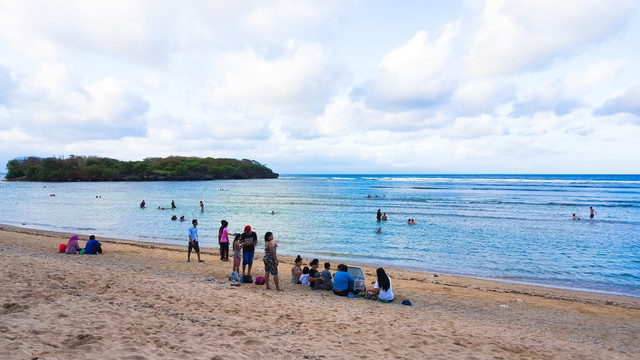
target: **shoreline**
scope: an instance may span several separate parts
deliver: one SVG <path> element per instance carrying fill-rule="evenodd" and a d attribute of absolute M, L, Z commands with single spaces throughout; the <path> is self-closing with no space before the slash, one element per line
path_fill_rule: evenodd
<path fill-rule="evenodd" d="M 627 308 L 640 310 L 640 298 L 628 295 L 566 288 L 523 283 L 498 279 L 456 275 L 437 272 L 423 271 L 416 269 L 406 269 L 390 266 L 384 268 L 391 272 L 404 274 L 401 279 L 405 280 L 426 282 L 441 285 L 517 294 L 597 304 L 615 305 Z M 154 249 L 182 253 L 186 258 L 186 240 L 184 246 L 138 240 L 121 239 L 105 237 L 97 239 L 102 243 L 115 244 L 147 249 Z M 88 240 L 89 234 L 44 230 L 0 224 L 0 233 L 9 232 L 58 238 L 65 243 L 72 234 L 81 234 L 81 244 Z M 375 275 L 375 270 L 378 266 L 355 262 L 348 262 L 349 265 L 361 267 L 365 275 L 367 284 Z M 284 266 L 289 270 L 293 264 L 295 256 L 277 254 L 280 261 L 280 272 Z M 201 255 L 213 256 L 215 260 L 219 258 L 219 248 L 201 246 Z M 262 251 L 256 250 L 254 264 L 256 268 L 261 268 Z M 228 262 L 219 264 L 229 268 L 230 275 L 232 264 L 232 259 Z M 303 258 L 303 266 L 307 265 L 312 258 Z M 287 276 L 282 277 L 288 282 L 290 277 L 289 271 L 287 271 Z M 338 264 L 332 263 L 332 272 Z M 321 264 L 327 260 L 319 259 Z M 254 278 L 262 274 L 253 274 Z M 417 280 L 417 276 L 424 279 Z"/>
<path fill-rule="evenodd" d="M 636 296 L 612 291 L 583 288 L 575 288 L 567 286 L 548 284 L 544 284 L 522 280 L 515 280 L 467 275 L 425 270 L 412 267 L 401 267 L 393 265 L 383 264 L 384 269 L 392 269 L 398 271 L 412 272 L 424 274 L 430 274 L 455 279 L 466 279 L 470 281 L 481 281 L 491 283 L 495 283 L 520 287 L 535 289 L 537 293 L 554 290 L 561 292 L 566 292 L 585 293 L 587 298 L 590 295 L 595 295 L 628 298 L 635 301 L 640 301 L 640 296 Z M 176 251 L 185 251 L 182 245 L 177 245 L 165 243 L 142 240 L 124 239 L 109 237 L 100 237 L 108 242 L 127 244 L 133 246 L 137 246 L 154 249 L 155 248 Z M 44 229 L 32 228 L 25 225 L 24 227 L 0 223 L 0 230 L 7 230 L 22 233 L 42 234 L 54 236 L 66 236 L 67 238 L 74 234 L 81 234 L 81 232 L 70 232 Z M 380 265 L 374 265 L 363 262 L 352 262 L 344 259 L 339 261 L 364 268 L 371 268 L 370 275 L 375 274 L 375 268 L 380 267 Z M 200 247 L 202 252 L 206 251 L 210 254 L 219 253 L 218 247 L 211 247 L 207 244 Z M 287 260 L 281 264 L 293 264 L 294 255 L 284 255 L 278 254 L 279 257 Z M 314 257 L 320 258 L 321 262 L 327 261 L 339 263 L 336 259 L 322 260 L 320 255 L 316 255 L 303 262 L 306 264 Z M 89 232 L 84 236 L 88 238 Z M 256 255 L 261 254 L 257 250 Z M 186 249 L 186 240 L 184 247 Z"/>
<path fill-rule="evenodd" d="M 58 245 L 65 242 L 71 234 L 0 226 L 0 341 L 0 357 L 20 359 L 149 358 L 238 359 L 270 358 L 320 360 L 338 358 L 450 359 L 455 358 L 495 359 L 634 359 L 640 357 L 640 301 L 635 298 L 518 285 L 437 274 L 388 269 L 396 298 L 390 305 L 360 298 L 352 299 L 335 296 L 329 291 L 313 290 L 289 283 L 292 257 L 280 257 L 279 270 L 283 292 L 268 291 L 264 287 L 252 284 L 229 285 L 232 262 L 220 262 L 217 249 L 206 248 L 201 253 L 204 263 L 186 262 L 186 247 L 102 238 L 104 254 L 95 256 L 58 254 Z M 253 278 L 263 273 L 262 252 L 257 251 L 254 265 Z M 364 264 L 367 287 L 372 283 L 375 268 Z M 400 305 L 402 299 L 409 299 L 414 306 Z M 80 245 L 84 246 L 88 234 L 81 234 Z"/>

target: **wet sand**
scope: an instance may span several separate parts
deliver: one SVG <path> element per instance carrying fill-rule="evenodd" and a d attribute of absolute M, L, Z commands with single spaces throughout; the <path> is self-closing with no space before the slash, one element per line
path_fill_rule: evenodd
<path fill-rule="evenodd" d="M 640 359 L 640 299 L 634 298 L 511 284 L 437 274 L 386 269 L 392 279 L 396 301 L 388 305 L 360 298 L 340 298 L 327 291 L 315 291 L 289 283 L 292 258 L 281 257 L 279 269 L 284 292 L 267 291 L 264 286 L 250 284 L 234 287 L 227 281 L 233 263 L 220 261 L 217 249 L 203 249 L 204 263 L 186 262 L 186 241 L 184 247 L 101 238 L 104 254 L 96 256 L 59 254 L 58 245 L 66 242 L 70 234 L 0 226 L 0 359 L 157 359 L 353 359 Z M 263 275 L 262 247 L 258 246 L 252 276 Z M 368 285 L 374 280 L 375 268 L 363 265 Z M 401 299 L 409 299 L 414 306 L 401 306 Z M 86 243 L 89 234 L 81 234 L 81 247 Z"/>

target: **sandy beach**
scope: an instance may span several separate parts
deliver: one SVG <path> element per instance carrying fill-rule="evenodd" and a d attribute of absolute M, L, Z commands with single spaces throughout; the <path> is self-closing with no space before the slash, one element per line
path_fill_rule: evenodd
<path fill-rule="evenodd" d="M 67 242 L 69 234 L 0 226 L 0 359 L 176 359 L 416 359 L 640 359 L 640 299 L 512 284 L 435 274 L 388 269 L 396 296 L 395 303 L 385 304 L 359 298 L 340 298 L 327 291 L 315 291 L 289 283 L 292 258 L 280 257 L 280 271 L 284 292 L 269 291 L 263 286 L 248 284 L 234 288 L 227 280 L 233 264 L 219 261 L 218 249 L 205 248 L 202 255 L 204 263 L 186 262 L 186 241 L 184 247 L 98 238 L 103 244 L 104 254 L 96 256 L 68 255 L 57 253 L 58 245 Z M 263 275 L 262 248 L 258 245 L 253 276 Z M 363 266 L 369 284 L 374 280 L 375 268 Z M 80 234 L 80 245 L 84 246 L 90 234 Z M 414 306 L 400 305 L 401 299 L 409 299 Z"/>

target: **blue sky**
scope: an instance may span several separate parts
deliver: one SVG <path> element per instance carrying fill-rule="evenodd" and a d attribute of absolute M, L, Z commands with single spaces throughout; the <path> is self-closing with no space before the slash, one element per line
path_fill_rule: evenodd
<path fill-rule="evenodd" d="M 19 156 L 95 155 L 130 160 L 173 155 L 247 158 L 259 161 L 282 173 L 640 173 L 640 2 L 632 1 L 565 0 L 561 1 L 339 1 L 55 1 L 1 1 L 0 6 L 0 165 Z"/>

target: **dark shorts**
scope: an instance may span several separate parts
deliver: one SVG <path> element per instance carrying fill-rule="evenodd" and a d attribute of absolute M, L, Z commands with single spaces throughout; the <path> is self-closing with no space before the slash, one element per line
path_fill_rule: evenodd
<path fill-rule="evenodd" d="M 594 214 L 590 214 L 590 218 L 593 219 L 594 218 Z"/>
<path fill-rule="evenodd" d="M 263 258 L 263 260 L 265 268 L 265 273 L 269 273 L 274 276 L 278 276 L 278 269 L 274 260 L 265 258 Z"/>
<path fill-rule="evenodd" d="M 243 260 L 242 265 L 253 265 L 254 253 L 254 251 L 243 251 Z"/>
<path fill-rule="evenodd" d="M 188 250 L 189 253 L 193 250 L 198 253 L 199 251 L 199 246 L 197 241 L 189 241 Z"/>
<path fill-rule="evenodd" d="M 339 290 L 333 290 L 333 292 L 335 295 L 342 296 L 347 296 L 350 291 L 349 289 L 345 290 L 337 291 Z"/>

